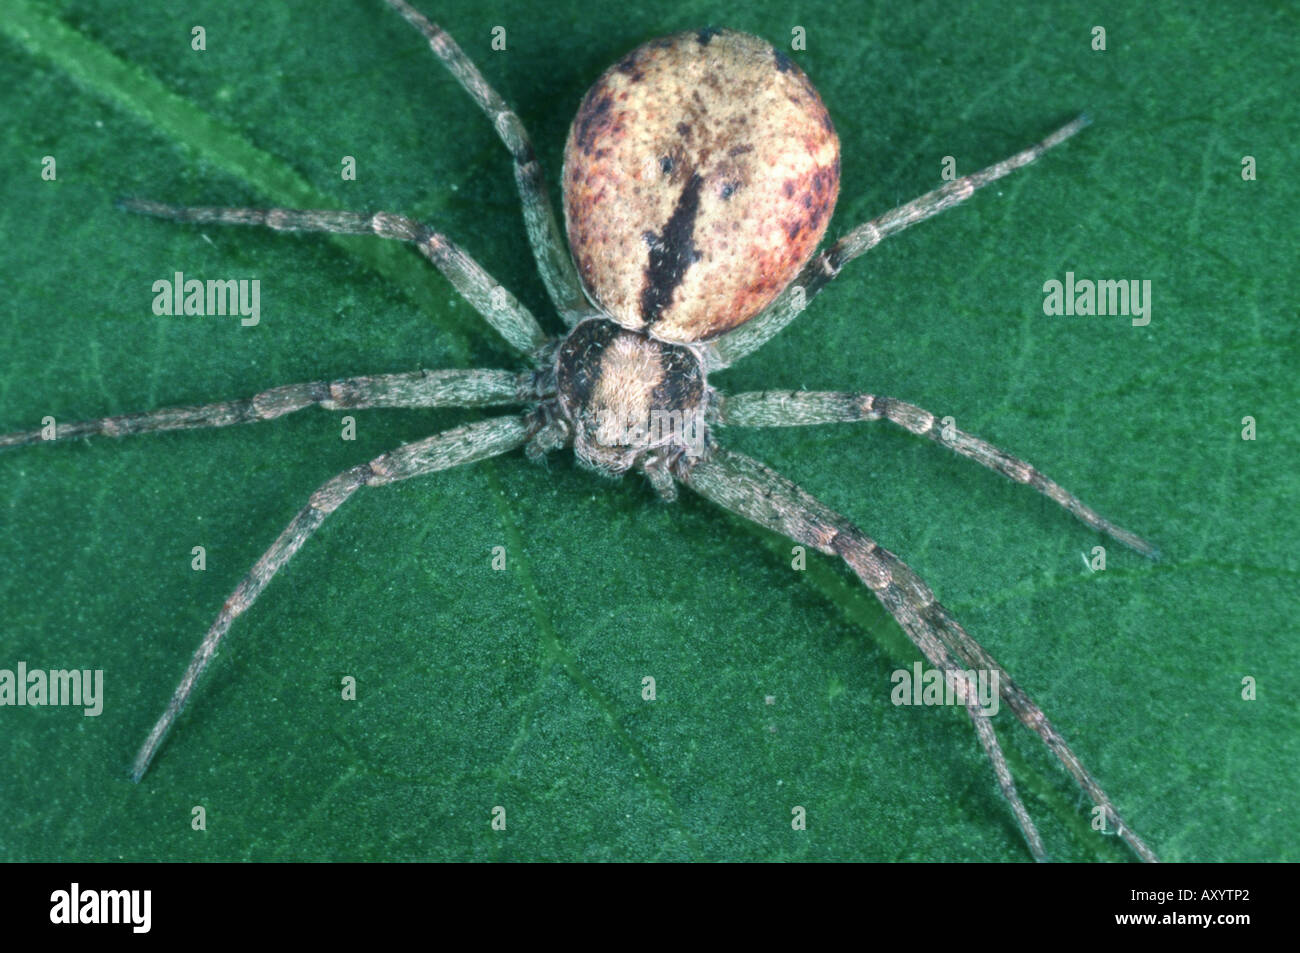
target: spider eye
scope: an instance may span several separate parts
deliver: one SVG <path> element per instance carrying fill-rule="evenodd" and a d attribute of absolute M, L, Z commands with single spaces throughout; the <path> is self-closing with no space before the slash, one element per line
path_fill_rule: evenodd
<path fill-rule="evenodd" d="M 666 174 L 671 173 L 673 166 L 673 162 L 671 158 L 667 156 L 661 158 L 660 163 L 660 168 L 662 172 Z"/>
<path fill-rule="evenodd" d="M 732 183 L 725 183 L 721 191 L 721 198 L 725 200 L 729 199 L 734 193 L 737 187 Z"/>

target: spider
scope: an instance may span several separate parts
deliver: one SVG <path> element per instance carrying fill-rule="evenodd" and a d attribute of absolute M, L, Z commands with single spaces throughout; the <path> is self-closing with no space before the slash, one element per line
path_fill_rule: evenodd
<path fill-rule="evenodd" d="M 968 199 L 976 190 L 1037 159 L 1088 124 L 1083 115 L 1025 150 L 857 226 L 818 253 L 839 192 L 839 142 L 829 115 L 812 83 L 790 59 L 759 38 L 715 27 L 651 40 L 609 68 L 587 93 L 569 129 L 562 175 L 566 246 L 536 156 L 521 122 L 449 35 L 403 0 L 384 0 L 415 29 L 489 118 L 513 159 L 529 242 L 550 299 L 567 330 L 557 338 L 446 235 L 398 214 L 181 206 L 135 199 L 118 203 L 128 210 L 180 222 L 266 226 L 276 230 L 365 234 L 412 243 L 528 364 L 527 370 L 454 369 L 373 375 L 277 386 L 247 399 L 121 415 L 0 436 L 0 448 L 89 435 L 114 436 L 265 421 L 315 405 L 330 409 L 515 406 L 523 409 L 419 439 L 345 471 L 321 485 L 228 597 L 134 761 L 131 776 L 140 781 L 232 626 L 325 519 L 359 490 L 433 473 L 520 449 L 533 462 L 569 446 L 584 467 L 608 478 L 639 471 L 663 500 L 675 500 L 679 485 L 797 543 L 842 559 L 890 613 L 964 706 L 1034 860 L 1047 860 L 1045 845 L 1020 796 L 975 683 L 975 671 L 995 676 L 1000 699 L 1043 741 L 1118 834 L 1143 861 L 1157 860 L 1041 710 L 903 562 L 844 517 L 766 465 L 718 444 L 715 429 L 886 420 L 1048 496 L 1088 525 L 1153 558 L 1154 546 L 1106 519 L 1028 464 L 906 402 L 876 394 L 772 391 L 723 394 L 707 378 L 753 352 L 793 321 L 844 266 L 886 238 Z"/>

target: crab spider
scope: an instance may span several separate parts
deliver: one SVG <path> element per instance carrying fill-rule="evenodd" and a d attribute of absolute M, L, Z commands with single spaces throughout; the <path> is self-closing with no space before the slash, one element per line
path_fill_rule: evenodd
<path fill-rule="evenodd" d="M 811 82 L 789 58 L 754 36 L 712 28 L 652 40 L 613 65 L 587 93 L 569 130 L 563 177 L 567 246 L 551 206 L 541 170 L 523 125 L 448 34 L 402 0 L 385 0 L 412 25 L 490 119 L 513 159 L 529 241 L 546 290 L 567 331 L 556 338 L 448 237 L 426 225 L 388 213 L 176 206 L 138 199 L 120 203 L 128 210 L 180 222 L 263 226 L 278 230 L 365 234 L 412 243 L 528 364 L 524 371 L 474 369 L 373 375 L 276 387 L 246 399 L 58 424 L 54 438 L 125 435 L 270 420 L 307 407 L 518 407 L 518 411 L 429 436 L 346 470 L 320 486 L 228 598 L 133 763 L 133 778 L 140 781 L 232 625 L 330 514 L 361 488 L 417 477 L 520 449 L 532 460 L 569 446 L 586 468 L 609 477 L 640 471 L 663 499 L 673 500 L 679 485 L 803 545 L 844 560 L 887 609 L 964 705 L 1034 859 L 1047 859 L 1045 846 L 1019 795 L 989 718 L 980 708 L 971 669 L 996 674 L 1001 699 L 1046 745 L 1140 859 L 1157 860 L 1041 710 L 903 562 L 847 519 L 762 463 L 718 445 L 715 429 L 886 420 L 1043 493 L 1092 527 L 1151 557 L 1154 546 L 1110 522 L 1030 465 L 973 436 L 939 424 L 934 415 L 912 404 L 875 394 L 768 391 L 725 395 L 707 377 L 751 353 L 790 323 L 845 265 L 887 237 L 968 199 L 977 189 L 1040 157 L 1087 125 L 1082 116 L 1028 149 L 862 224 L 817 254 L 839 192 L 839 144 L 831 119 Z M 37 430 L 0 435 L 0 449 L 39 442 L 51 435 Z"/>

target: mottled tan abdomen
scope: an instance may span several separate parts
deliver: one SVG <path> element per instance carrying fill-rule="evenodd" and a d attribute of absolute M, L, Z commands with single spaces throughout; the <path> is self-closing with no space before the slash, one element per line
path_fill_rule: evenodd
<path fill-rule="evenodd" d="M 829 114 L 809 80 L 791 60 L 761 39 L 735 31 L 710 29 L 664 37 L 638 48 L 608 70 L 587 93 L 569 131 L 563 176 L 566 225 L 575 260 L 589 295 L 615 322 L 665 341 L 680 343 L 705 340 L 738 326 L 762 310 L 790 282 L 815 251 L 833 211 L 839 187 L 839 145 Z"/>

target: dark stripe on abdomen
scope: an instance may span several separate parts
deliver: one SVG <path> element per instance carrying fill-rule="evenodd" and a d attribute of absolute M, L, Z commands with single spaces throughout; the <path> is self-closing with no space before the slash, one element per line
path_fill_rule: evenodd
<path fill-rule="evenodd" d="M 687 269 L 699 258 L 693 243 L 694 224 L 699 208 L 700 194 L 703 182 L 699 174 L 694 172 L 686 185 L 669 219 L 660 234 L 654 237 L 645 271 L 645 284 L 641 296 L 641 317 L 645 324 L 652 325 L 671 303 L 674 293 L 683 280 Z"/>

